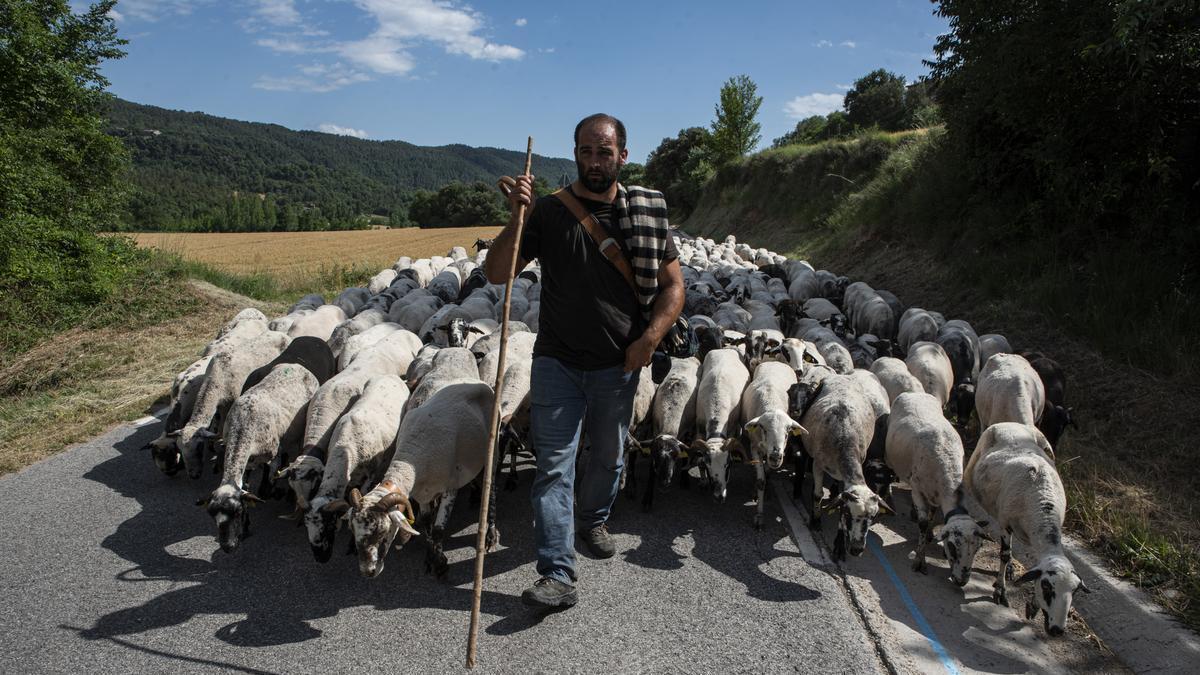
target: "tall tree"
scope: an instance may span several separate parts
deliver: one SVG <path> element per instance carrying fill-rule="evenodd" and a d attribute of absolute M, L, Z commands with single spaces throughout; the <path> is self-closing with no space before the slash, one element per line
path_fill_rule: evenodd
<path fill-rule="evenodd" d="M 905 120 L 905 78 L 883 69 L 877 69 L 858 79 L 846 94 L 844 105 L 850 123 L 856 127 L 865 128 L 876 126 L 885 130 L 898 130 Z"/>
<path fill-rule="evenodd" d="M 739 75 L 728 80 L 721 88 L 719 102 L 715 107 L 716 118 L 712 123 L 712 135 L 711 139 L 712 157 L 718 166 L 741 157 L 755 148 L 760 139 L 761 127 L 755 120 L 763 99 L 756 94 L 757 86 L 749 76 Z"/>

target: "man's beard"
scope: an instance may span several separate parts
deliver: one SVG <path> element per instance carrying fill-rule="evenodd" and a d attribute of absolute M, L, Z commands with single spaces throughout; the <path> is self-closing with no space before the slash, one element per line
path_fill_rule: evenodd
<path fill-rule="evenodd" d="M 606 192 L 617 179 L 618 171 L 614 166 L 611 171 L 608 167 L 598 167 L 590 176 L 581 163 L 577 160 L 577 170 L 580 182 L 588 191 L 598 194 Z"/>

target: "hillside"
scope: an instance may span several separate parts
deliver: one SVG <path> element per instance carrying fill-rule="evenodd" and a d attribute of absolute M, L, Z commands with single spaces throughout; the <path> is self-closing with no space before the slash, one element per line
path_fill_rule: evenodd
<path fill-rule="evenodd" d="M 1068 526 L 1108 560 L 1119 573 L 1152 590 L 1165 605 L 1195 628 L 1200 627 L 1200 477 L 1190 456 L 1200 437 L 1200 394 L 1194 382 L 1195 352 L 1177 348 L 1193 338 L 1184 323 L 1146 319 L 1158 309 L 1142 301 L 1146 313 L 1130 324 L 1123 323 L 1129 297 L 1156 298 L 1153 254 L 1133 246 L 1113 260 L 1126 272 L 1105 281 L 1081 264 L 1055 264 L 1053 248 L 1039 245 L 1034 232 L 1011 235 L 1000 245 L 979 238 L 965 223 L 989 221 L 999 209 L 993 202 L 964 200 L 954 158 L 948 155 L 939 129 L 887 134 L 866 134 L 854 140 L 790 146 L 761 152 L 722 169 L 708 185 L 695 211 L 682 226 L 690 233 L 721 238 L 730 233 L 752 246 L 765 246 L 896 294 L 906 306 L 919 306 L 970 321 L 979 333 L 1004 333 L 1016 349 L 1039 349 L 1061 362 L 1068 376 L 1067 400 L 1080 427 L 1069 431 L 1057 451 L 1059 469 L 1068 490 Z"/>
<path fill-rule="evenodd" d="M 197 218 L 212 210 L 226 208 L 235 193 L 261 195 L 282 211 L 289 206 L 298 209 L 316 209 L 330 220 L 349 219 L 362 214 L 386 215 L 406 203 L 406 196 L 418 189 L 435 189 L 454 181 L 493 181 L 497 176 L 520 171 L 524 158 L 521 152 L 459 145 L 424 147 L 400 141 L 373 141 L 312 131 L 294 131 L 278 125 L 238 121 L 195 112 L 176 111 L 114 99 L 108 113 L 108 131 L 122 140 L 131 153 L 133 193 L 124 224 L 132 229 L 158 229 L 164 225 Z M 554 185 L 561 176 L 575 176 L 574 160 L 534 155 L 532 171 Z"/>

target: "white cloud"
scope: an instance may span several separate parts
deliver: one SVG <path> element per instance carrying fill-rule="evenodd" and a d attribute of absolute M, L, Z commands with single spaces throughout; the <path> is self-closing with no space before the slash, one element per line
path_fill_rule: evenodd
<path fill-rule="evenodd" d="M 209 0 L 122 0 L 119 4 L 121 12 L 113 12 L 115 19 L 122 20 L 129 18 L 151 22 L 155 22 L 169 15 L 189 15 L 197 5 L 207 4 Z"/>
<path fill-rule="evenodd" d="M 126 20 L 123 14 L 117 11 L 114 6 L 114 8 L 109 10 L 108 15 L 116 22 L 122 22 Z"/>
<path fill-rule="evenodd" d="M 290 26 L 300 23 L 301 16 L 295 5 L 293 0 L 258 0 L 255 15 L 272 25 L 281 26 Z"/>
<path fill-rule="evenodd" d="M 847 91 L 851 89 L 853 85 L 843 84 L 835 84 L 836 88 L 843 91 Z"/>
<path fill-rule="evenodd" d="M 856 42 L 847 40 L 840 43 L 840 46 L 849 48 L 853 49 L 857 46 Z"/>
<path fill-rule="evenodd" d="M 798 96 L 787 102 L 784 106 L 784 111 L 790 118 L 801 119 L 815 115 L 824 115 L 842 108 L 844 98 L 843 94 L 812 93 L 807 95 Z"/>
<path fill-rule="evenodd" d="M 555 47 L 551 47 L 549 48 L 539 48 L 537 51 L 540 53 L 546 53 L 551 54 L 555 53 L 556 49 Z"/>
<path fill-rule="evenodd" d="M 271 91 L 326 93 L 354 84 L 371 80 L 370 76 L 338 62 L 331 65 L 316 63 L 299 68 L 300 75 L 280 77 L 262 75 L 252 86 L 256 88 Z"/>
<path fill-rule="evenodd" d="M 519 18 L 515 20 L 515 25 L 519 27 L 523 27 L 527 25 L 527 23 L 528 23 L 526 18 Z"/>
<path fill-rule="evenodd" d="M 332 123 L 323 123 L 319 125 L 318 130 L 325 133 L 350 136 L 361 139 L 365 139 L 369 136 L 366 131 L 347 127 L 343 127 Z"/>
<path fill-rule="evenodd" d="M 833 43 L 830 41 L 825 39 L 821 39 L 813 45 L 819 48 L 832 47 Z"/>

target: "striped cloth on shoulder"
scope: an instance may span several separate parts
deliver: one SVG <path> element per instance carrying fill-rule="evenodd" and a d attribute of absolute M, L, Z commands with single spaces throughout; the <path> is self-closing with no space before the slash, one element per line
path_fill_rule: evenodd
<path fill-rule="evenodd" d="M 618 194 L 614 204 L 614 216 L 624 237 L 629 260 L 637 287 L 639 305 L 643 316 L 648 323 L 658 287 L 658 271 L 666 250 L 666 237 L 670 236 L 667 205 L 661 192 L 638 186 L 625 186 L 618 183 Z"/>

